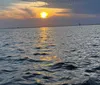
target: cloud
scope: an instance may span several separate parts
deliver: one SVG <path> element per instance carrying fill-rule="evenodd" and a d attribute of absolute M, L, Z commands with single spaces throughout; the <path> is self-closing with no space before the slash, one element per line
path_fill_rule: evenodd
<path fill-rule="evenodd" d="M 30 15 L 30 17 L 36 16 L 35 15 L 35 13 L 31 12 L 33 11 L 27 8 L 22 8 L 21 10 L 25 12 Z"/>
<path fill-rule="evenodd" d="M 38 2 L 28 2 L 14 3 L 14 4 L 10 6 L 5 10 L 0 11 L 0 18 L 8 18 L 19 19 L 34 18 L 40 18 L 40 13 L 44 11 L 48 13 L 49 14 L 49 18 L 53 16 L 56 16 L 54 17 L 59 16 L 64 16 L 68 17 L 70 15 L 71 9 L 64 9 L 56 8 L 52 8 L 42 7 L 48 5 L 48 3 L 44 2 L 36 1 Z M 64 10 L 66 13 L 67 14 L 63 13 L 63 12 Z M 62 12 L 61 14 L 58 12 Z"/>
<path fill-rule="evenodd" d="M 70 25 L 80 23 L 78 22 L 85 23 L 95 23 L 100 22 L 100 14 L 99 7 L 100 9 L 99 3 L 100 5 L 100 0 L 1 0 L 0 3 L 0 23 L 2 22 L 1 27 L 3 23 L 8 23 L 7 24 L 6 26 L 11 26 L 12 22 L 13 24 L 13 26 L 40 26 L 38 25 L 42 26 L 59 25 Z M 40 13 L 42 12 L 44 11 L 48 12 L 49 16 L 48 19 L 45 20 L 45 22 L 41 19 L 40 18 Z M 4 20 L 6 21 L 3 21 Z M 4 25 L 5 26 L 5 24 Z"/>
<path fill-rule="evenodd" d="M 41 6 L 46 5 L 45 2 L 37 2 L 33 3 L 29 2 L 25 2 L 23 3 L 14 3 L 10 6 L 8 6 L 5 10 L 1 10 L 0 13 L 0 18 L 3 18 L 1 19 L 6 18 L 11 18 L 18 19 L 31 18 L 35 17 L 36 13 L 34 12 L 33 7 L 37 7 Z"/>
<path fill-rule="evenodd" d="M 0 10 L 4 10 L 5 9 L 9 6 L 13 4 L 11 3 L 19 3 L 20 0 L 0 0 Z"/>
<path fill-rule="evenodd" d="M 59 11 L 61 12 L 57 14 L 66 14 L 66 16 L 68 15 L 68 11 L 65 10 L 71 9 L 70 10 L 70 15 L 73 14 L 77 15 L 81 14 L 80 15 L 84 14 L 86 17 L 86 15 L 91 17 L 91 15 L 94 16 L 98 16 L 100 14 L 99 7 L 100 9 L 99 3 L 100 5 L 100 1 L 98 0 L 93 1 L 95 0 L 19 0 L 20 2 L 21 3 L 13 3 L 14 6 L 10 6 L 9 8 L 11 9 L 16 6 L 16 8 L 20 9 L 20 10 L 25 12 L 28 16 L 33 17 L 31 16 L 36 16 L 36 13 L 33 11 L 32 12 L 32 8 L 34 10 L 35 9 L 31 7 L 36 7 L 40 8 L 38 7 L 43 8 L 41 7 L 48 8 L 53 8 L 53 9 L 55 8 L 60 9 L 64 9 L 64 11 Z M 13 0 L 13 2 L 14 2 L 17 0 Z M 21 8 L 18 8 L 19 7 Z"/>
<path fill-rule="evenodd" d="M 100 0 L 37 0 L 38 1 L 42 1 L 47 3 L 49 4 L 45 7 L 49 7 L 53 8 L 51 7 L 56 8 L 63 8 L 66 9 L 64 8 L 71 9 L 73 10 L 73 13 L 77 13 L 90 14 L 100 14 L 99 7 L 100 9 Z M 33 2 L 36 0 L 22 0 L 22 1 Z"/>

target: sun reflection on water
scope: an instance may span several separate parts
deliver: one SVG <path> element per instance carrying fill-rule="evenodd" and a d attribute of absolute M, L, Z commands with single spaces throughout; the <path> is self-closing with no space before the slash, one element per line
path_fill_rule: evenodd
<path fill-rule="evenodd" d="M 38 41 L 36 45 L 37 51 L 39 55 L 38 55 L 40 60 L 45 61 L 59 62 L 62 60 L 57 56 L 57 54 L 56 45 L 54 40 L 55 40 L 53 36 L 54 32 L 53 34 L 53 30 L 52 32 L 49 28 L 45 27 L 41 27 L 43 28 L 40 28 L 39 32 L 39 36 L 37 41 Z"/>

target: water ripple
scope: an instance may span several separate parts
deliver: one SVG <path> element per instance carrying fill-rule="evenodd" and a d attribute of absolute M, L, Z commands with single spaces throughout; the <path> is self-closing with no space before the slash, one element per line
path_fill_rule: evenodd
<path fill-rule="evenodd" d="M 0 85 L 100 85 L 100 43 L 99 45 L 100 39 L 100 26 L 94 26 L 96 25 L 92 26 L 83 26 L 63 27 L 39 28 L 19 29 L 0 29 Z"/>

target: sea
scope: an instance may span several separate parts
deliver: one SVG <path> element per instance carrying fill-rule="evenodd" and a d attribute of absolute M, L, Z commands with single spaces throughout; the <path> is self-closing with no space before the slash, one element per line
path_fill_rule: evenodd
<path fill-rule="evenodd" d="M 0 29 L 0 85 L 100 85 L 100 25 L 86 25 L 82 26 L 74 26 L 54 27 L 50 27 L 30 28 L 18 28 Z"/>

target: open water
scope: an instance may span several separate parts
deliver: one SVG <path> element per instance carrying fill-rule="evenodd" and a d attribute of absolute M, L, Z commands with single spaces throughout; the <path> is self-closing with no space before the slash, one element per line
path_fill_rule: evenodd
<path fill-rule="evenodd" d="M 50 27 L 34 28 L 30 28 L 10 29 L 0 29 L 0 85 L 100 85 L 100 25 L 89 25 L 87 26 L 77 26 L 57 27 Z"/>

